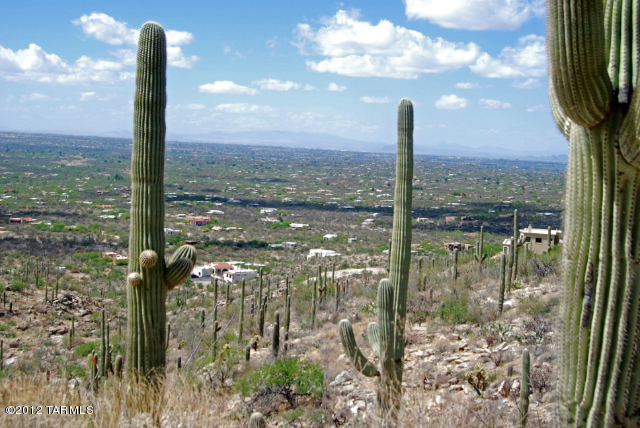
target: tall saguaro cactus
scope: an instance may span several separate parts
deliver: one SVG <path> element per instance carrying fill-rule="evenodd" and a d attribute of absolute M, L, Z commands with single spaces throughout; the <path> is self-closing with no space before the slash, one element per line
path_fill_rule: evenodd
<path fill-rule="evenodd" d="M 164 31 L 158 23 L 148 22 L 141 27 L 138 45 L 134 110 L 133 143 L 131 167 L 132 188 L 127 297 L 128 318 L 126 343 L 127 347 L 126 364 L 127 372 L 137 376 L 164 375 L 165 354 L 166 302 L 167 291 L 181 283 L 190 275 L 196 260 L 195 248 L 191 246 L 180 247 L 166 264 L 164 260 L 165 241 L 164 232 L 164 164 L 165 142 L 166 74 L 166 40 Z"/>
<path fill-rule="evenodd" d="M 549 59 L 549 96 L 553 115 L 557 125 L 569 140 L 563 251 L 563 302 L 561 316 L 561 350 L 559 384 L 560 417 L 563 427 L 637 426 L 640 422 L 640 207 L 637 203 L 640 181 L 640 95 L 636 92 L 640 59 L 638 5 L 637 1 L 548 0 L 547 48 Z"/>
<path fill-rule="evenodd" d="M 354 367 L 366 376 L 380 376 L 378 392 L 378 409 L 381 416 L 396 415 L 401 403 L 404 349 L 406 344 L 405 326 L 406 322 L 407 288 L 409 280 L 411 240 L 412 184 L 413 180 L 413 107 L 410 99 L 402 99 L 398 108 L 398 142 L 396 168 L 396 177 L 392 242 L 389 260 L 389 279 L 383 279 L 378 288 L 378 323 L 371 323 L 368 328 L 368 337 L 375 354 L 381 359 L 379 370 L 363 355 L 356 343 L 352 328 L 348 320 L 341 320 L 339 327 L 342 344 Z"/>

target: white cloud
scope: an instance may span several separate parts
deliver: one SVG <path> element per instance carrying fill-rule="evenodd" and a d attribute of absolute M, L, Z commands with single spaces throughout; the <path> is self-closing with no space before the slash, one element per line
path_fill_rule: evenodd
<path fill-rule="evenodd" d="M 266 45 L 269 49 L 272 49 L 276 47 L 277 43 L 277 36 L 276 36 L 272 39 L 267 40 Z"/>
<path fill-rule="evenodd" d="M 231 51 L 232 49 L 232 47 L 230 45 L 226 44 L 224 45 L 223 46 L 223 52 L 225 55 Z"/>
<path fill-rule="evenodd" d="M 117 51 L 113 51 L 109 53 L 114 56 L 118 59 L 121 64 L 126 65 L 136 65 L 136 52 L 131 49 L 118 49 Z"/>
<path fill-rule="evenodd" d="M 133 81 L 135 78 L 135 72 L 120 72 L 119 75 L 119 79 L 122 81 Z"/>
<path fill-rule="evenodd" d="M 73 24 L 81 27 L 85 35 L 107 43 L 113 45 L 120 45 L 125 44 L 136 45 L 140 31 L 128 27 L 127 23 L 117 21 L 112 17 L 102 13 L 93 12 L 91 15 L 84 15 L 77 19 L 72 21 Z"/>
<path fill-rule="evenodd" d="M 82 101 L 86 101 L 96 96 L 96 92 L 81 92 L 81 95 L 80 100 Z"/>
<path fill-rule="evenodd" d="M 511 86 L 518 88 L 525 89 L 529 89 L 541 87 L 542 85 L 539 79 L 533 78 L 529 78 L 525 80 L 516 80 L 512 82 Z"/>
<path fill-rule="evenodd" d="M 169 65 L 181 68 L 192 68 L 195 63 L 200 59 L 194 55 L 186 58 L 182 50 L 179 46 L 167 46 L 167 61 L 168 65 Z"/>
<path fill-rule="evenodd" d="M 494 78 L 520 79 L 535 78 L 544 76 L 547 72 L 546 70 L 547 60 L 544 37 L 533 34 L 519 38 L 518 47 L 505 47 L 497 58 L 492 58 L 489 54 L 484 53 L 480 56 L 475 64 L 470 67 L 473 72 L 483 77 Z M 534 79 L 530 79 L 532 83 Z"/>
<path fill-rule="evenodd" d="M 179 104 L 174 107 L 175 109 L 194 110 L 201 110 L 206 109 L 206 106 L 203 104 L 191 104 L 181 105 Z"/>
<path fill-rule="evenodd" d="M 376 25 L 363 21 L 358 21 L 358 12 L 339 10 L 335 16 L 322 20 L 324 26 L 317 30 L 312 29 L 309 24 L 298 24 L 295 31 L 297 40 L 295 44 L 303 55 L 309 50 L 313 53 L 329 57 L 318 62 L 310 60 L 306 61 L 308 69 L 319 72 L 327 72 L 353 76 L 372 76 L 396 78 L 416 78 L 422 73 L 436 73 L 457 69 L 474 64 L 481 53 L 480 47 L 474 43 L 455 43 L 439 38 L 432 39 L 419 32 L 393 25 L 390 21 L 382 20 Z"/>
<path fill-rule="evenodd" d="M 75 26 L 80 26 L 85 35 L 112 45 L 121 45 L 126 44 L 134 46 L 137 45 L 140 30 L 131 28 L 124 22 L 117 21 L 112 17 L 103 13 L 94 12 L 90 15 L 84 15 L 72 22 Z M 194 39 L 193 34 L 185 31 L 167 30 L 165 32 L 167 44 L 167 60 L 169 65 L 184 68 L 191 68 L 200 59 L 196 56 L 185 57 L 180 46 L 191 43 Z M 111 54 L 117 57 L 121 57 L 126 65 L 135 64 L 135 54 L 129 50 L 123 49 Z"/>
<path fill-rule="evenodd" d="M 364 96 L 360 98 L 360 102 L 361 101 L 365 103 L 389 103 L 390 99 L 387 97 L 376 97 Z"/>
<path fill-rule="evenodd" d="M 233 104 L 220 104 L 214 108 L 218 111 L 243 114 L 250 113 L 268 113 L 276 110 L 269 106 L 261 106 L 253 104 L 243 103 L 237 103 Z"/>
<path fill-rule="evenodd" d="M 60 106 L 60 110 L 79 110 L 76 106 L 72 105 L 68 106 Z"/>
<path fill-rule="evenodd" d="M 189 44 L 195 39 L 192 33 L 184 31 L 171 30 L 167 30 L 165 33 L 166 37 L 167 45 L 172 46 L 176 46 Z"/>
<path fill-rule="evenodd" d="M 481 88 L 481 85 L 476 83 L 466 82 L 460 82 L 455 84 L 455 88 L 464 89 L 476 89 Z"/>
<path fill-rule="evenodd" d="M 328 91 L 334 91 L 341 92 L 347 89 L 347 87 L 343 85 L 339 85 L 333 82 L 330 82 L 327 88 Z"/>
<path fill-rule="evenodd" d="M 38 45 L 30 44 L 28 49 L 14 51 L 0 46 L 0 75 L 7 80 L 17 82 L 30 82 L 64 84 L 79 84 L 105 82 L 114 82 L 114 72 L 122 68 L 121 64 L 112 61 L 102 60 L 94 60 L 86 56 L 80 57 L 72 66 L 54 54 L 48 54 Z"/>
<path fill-rule="evenodd" d="M 524 23 L 534 17 L 542 17 L 544 13 L 544 0 L 538 0 L 405 0 L 405 14 L 410 19 L 426 19 L 436 25 L 446 28 L 473 30 L 514 30 L 518 28 Z"/>
<path fill-rule="evenodd" d="M 204 84 L 199 86 L 199 90 L 200 92 L 216 94 L 243 94 L 254 95 L 259 92 L 255 89 L 244 86 L 238 85 L 231 81 L 217 81 L 213 83 Z"/>
<path fill-rule="evenodd" d="M 40 93 L 33 93 L 29 95 L 22 95 L 20 98 L 20 103 L 24 103 L 28 101 L 34 101 L 48 99 L 49 97 L 50 96 Z"/>
<path fill-rule="evenodd" d="M 479 102 L 480 107 L 488 109 L 507 109 L 513 107 L 510 103 L 492 99 L 481 99 Z"/>
<path fill-rule="evenodd" d="M 534 112 L 543 111 L 545 110 L 545 107 L 542 105 L 534 105 L 536 106 L 532 106 L 526 109 L 526 111 L 530 113 Z"/>
<path fill-rule="evenodd" d="M 442 95 L 440 99 L 435 102 L 435 106 L 439 109 L 451 109 L 451 110 L 467 108 L 471 103 L 465 98 L 461 98 L 454 94 L 449 95 Z"/>
<path fill-rule="evenodd" d="M 259 85 L 261 90 L 280 91 L 288 91 L 292 89 L 299 89 L 302 85 L 289 81 L 284 82 L 277 79 L 270 79 L 264 79 L 252 82 L 254 84 Z"/>
<path fill-rule="evenodd" d="M 306 91 L 318 91 L 319 89 L 312 85 L 308 84 L 306 84 L 302 89 Z"/>

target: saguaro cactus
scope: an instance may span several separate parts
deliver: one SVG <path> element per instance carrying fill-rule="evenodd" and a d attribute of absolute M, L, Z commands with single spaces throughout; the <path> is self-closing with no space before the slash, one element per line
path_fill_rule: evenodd
<path fill-rule="evenodd" d="M 523 247 L 525 242 L 524 237 L 520 236 L 518 225 L 518 211 L 516 208 L 514 211 L 514 239 L 512 247 L 513 253 L 513 262 L 512 277 L 514 281 L 517 277 L 518 273 L 518 256 L 519 248 Z"/>
<path fill-rule="evenodd" d="M 279 350 L 280 337 L 279 333 L 280 327 L 280 319 L 279 312 L 276 311 L 274 315 L 274 319 L 272 339 L 272 354 L 273 358 L 277 358 Z"/>
<path fill-rule="evenodd" d="M 451 269 L 453 281 L 456 282 L 458 277 L 458 263 L 459 251 L 456 247 L 453 252 L 453 265 Z"/>
<path fill-rule="evenodd" d="M 241 289 L 240 310 L 238 328 L 238 343 L 242 342 L 243 334 L 243 329 L 244 311 L 245 289 L 245 281 L 244 279 L 241 283 Z"/>
<path fill-rule="evenodd" d="M 392 243 L 390 256 L 389 279 L 383 279 L 378 288 L 378 323 L 371 323 L 368 328 L 368 337 L 374 351 L 380 358 L 379 370 L 363 355 L 356 343 L 352 328 L 348 320 L 342 320 L 339 325 L 341 340 L 346 353 L 350 358 L 355 368 L 366 376 L 380 376 L 378 392 L 378 410 L 381 416 L 396 416 L 401 403 L 404 349 L 406 345 L 405 325 L 406 321 L 406 308 L 411 252 L 411 225 L 413 170 L 413 108 L 410 100 L 402 99 L 398 108 L 398 138 Z"/>
<path fill-rule="evenodd" d="M 164 260 L 165 241 L 164 230 L 164 182 L 165 124 L 166 90 L 166 39 L 162 28 L 158 23 L 148 22 L 141 27 L 138 45 L 134 110 L 133 143 L 131 167 L 132 188 L 127 297 L 128 320 L 127 329 L 127 372 L 134 375 L 164 374 L 165 355 L 166 299 L 168 289 L 172 289 L 189 277 L 196 260 L 195 247 L 185 246 L 178 249 L 167 264 Z"/>
<path fill-rule="evenodd" d="M 485 260 L 488 254 L 484 254 L 483 248 L 484 246 L 484 230 L 483 226 L 481 226 L 480 231 L 480 239 L 477 243 L 474 256 L 477 262 L 478 262 L 479 272 L 482 272 L 482 265 Z"/>
<path fill-rule="evenodd" d="M 522 428 L 526 427 L 528 414 L 529 410 L 529 397 L 531 393 L 530 372 L 530 357 L 528 349 L 524 349 L 522 356 L 522 381 L 520 397 L 520 417 L 519 426 Z"/>
<path fill-rule="evenodd" d="M 565 426 L 593 427 L 608 426 L 637 426 L 640 422 L 640 241 L 640 206 L 637 202 L 640 182 L 640 95 L 635 91 L 638 80 L 639 53 L 638 38 L 638 3 L 633 1 L 613 2 L 578 0 L 548 0 L 547 5 L 547 46 L 549 61 L 549 96 L 553 115 L 557 125 L 569 140 L 569 155 L 564 214 L 563 277 L 559 378 L 558 387 L 561 424 Z"/>
<path fill-rule="evenodd" d="M 505 286 L 505 270 L 506 258 L 504 253 L 502 253 L 500 259 L 499 283 L 499 310 L 501 314 L 503 311 L 504 300 Z"/>

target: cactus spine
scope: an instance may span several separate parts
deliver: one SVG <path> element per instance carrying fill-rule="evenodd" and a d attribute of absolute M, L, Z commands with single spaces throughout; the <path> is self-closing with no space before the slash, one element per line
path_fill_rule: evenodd
<path fill-rule="evenodd" d="M 401 403 L 404 349 L 406 344 L 405 326 L 406 322 L 406 307 L 410 265 L 413 168 L 413 107 L 410 100 L 402 99 L 398 108 L 398 140 L 392 243 L 389 261 L 389 279 L 383 279 L 378 288 L 378 323 L 369 324 L 368 335 L 374 352 L 378 352 L 380 360 L 379 370 L 363 355 L 356 343 L 352 328 L 348 320 L 341 320 L 339 327 L 342 344 L 354 367 L 366 376 L 379 376 L 378 401 L 378 411 L 381 416 L 396 416 Z"/>
<path fill-rule="evenodd" d="M 480 231 L 480 239 L 477 243 L 474 255 L 475 259 L 478 263 L 479 272 L 482 272 L 482 265 L 485 260 L 488 254 L 484 254 L 483 248 L 484 246 L 484 228 L 485 227 L 481 226 Z"/>
<path fill-rule="evenodd" d="M 550 0 L 547 4 L 547 40 L 549 64 L 549 97 L 556 124 L 569 140 L 569 151 L 564 218 L 563 287 L 558 391 L 561 425 L 587 427 L 612 426 L 636 426 L 640 421 L 640 275 L 638 230 L 640 219 L 640 205 L 637 201 L 640 181 L 640 97 L 636 91 L 638 79 L 638 2 L 591 2 L 583 0 Z"/>
<path fill-rule="evenodd" d="M 166 83 L 166 64 L 167 56 L 165 32 L 158 23 L 148 22 L 141 27 L 138 45 L 134 110 L 133 141 L 131 168 L 132 187 L 127 298 L 127 372 L 135 376 L 164 375 L 165 354 L 166 302 L 167 292 L 189 277 L 196 260 L 195 247 L 185 246 L 178 249 L 167 264 L 164 260 L 165 241 L 164 230 L 164 174 Z"/>
<path fill-rule="evenodd" d="M 502 253 L 500 259 L 499 285 L 499 310 L 501 314 L 503 311 L 504 300 L 505 286 L 505 267 L 506 261 L 504 252 Z"/>
<path fill-rule="evenodd" d="M 273 358 L 277 358 L 279 349 L 280 337 L 279 333 L 280 327 L 280 317 L 279 312 L 276 311 L 274 315 L 274 320 L 272 340 L 272 354 Z"/>
<path fill-rule="evenodd" d="M 522 356 L 522 381 L 520 399 L 520 418 L 519 427 L 522 428 L 526 427 L 528 414 L 529 410 L 529 397 L 531 393 L 530 372 L 530 357 L 528 349 L 524 349 Z"/>
<path fill-rule="evenodd" d="M 245 281 L 244 279 L 241 283 L 241 291 L 240 312 L 239 316 L 238 335 L 238 342 L 240 343 L 242 342 L 243 332 L 244 309 L 245 291 Z"/>

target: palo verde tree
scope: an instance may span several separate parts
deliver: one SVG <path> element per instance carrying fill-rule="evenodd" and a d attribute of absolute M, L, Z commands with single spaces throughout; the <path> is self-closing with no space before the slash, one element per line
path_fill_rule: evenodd
<path fill-rule="evenodd" d="M 129 374 L 136 376 L 163 375 L 165 363 L 166 298 L 168 290 L 183 282 L 190 275 L 196 260 L 195 247 L 183 246 L 176 251 L 167 265 L 164 259 L 165 242 L 164 229 L 165 206 L 164 191 L 165 126 L 166 90 L 166 37 L 161 25 L 148 21 L 141 27 L 138 45 L 134 110 L 133 142 L 131 168 L 131 215 L 129 249 L 129 274 L 127 278 L 127 302 L 128 308 L 126 367 Z"/>
<path fill-rule="evenodd" d="M 368 325 L 368 338 L 374 352 L 380 358 L 380 369 L 376 368 L 362 353 L 356 343 L 352 328 L 348 320 L 341 320 L 339 327 L 342 344 L 354 367 L 364 375 L 370 377 L 379 377 L 379 385 L 377 395 L 379 415 L 383 417 L 395 417 L 400 406 L 402 394 L 403 360 L 406 343 L 405 327 L 406 321 L 407 297 L 411 252 L 411 228 L 413 165 L 413 107 L 411 101 L 405 98 L 401 100 L 398 109 L 398 136 L 392 241 L 389 262 L 389 279 L 384 279 L 380 282 L 377 295 L 378 305 L 378 323 L 373 322 Z"/>
<path fill-rule="evenodd" d="M 636 91 L 640 53 L 639 5 L 637 1 L 565 0 L 547 0 L 547 48 L 548 52 L 550 101 L 555 122 L 570 142 L 565 202 L 565 235 L 563 251 L 564 275 L 559 393 L 561 425 L 575 427 L 634 427 L 640 424 L 640 237 L 640 208 L 637 203 L 640 180 L 640 96 Z"/>

